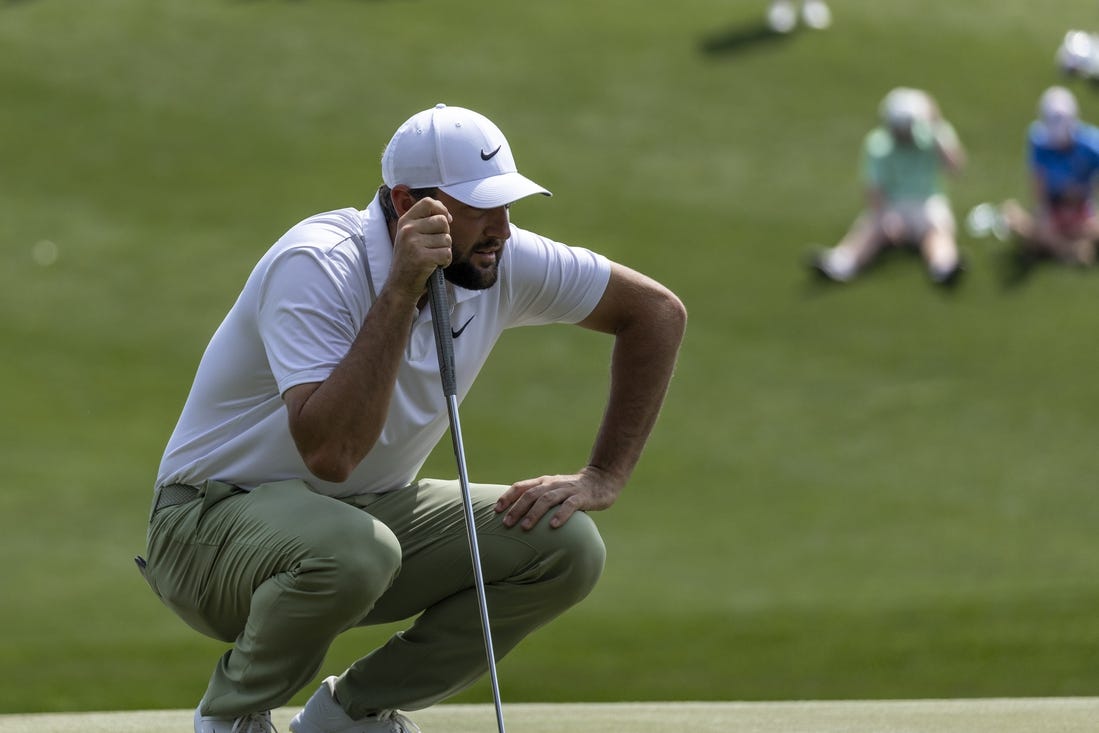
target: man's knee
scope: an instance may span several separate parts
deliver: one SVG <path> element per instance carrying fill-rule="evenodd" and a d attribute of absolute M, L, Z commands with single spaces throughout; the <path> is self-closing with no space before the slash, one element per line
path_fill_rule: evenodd
<path fill-rule="evenodd" d="M 606 561 L 606 547 L 594 521 L 586 513 L 576 513 L 560 528 L 548 529 L 547 517 L 539 524 L 545 524 L 548 537 L 554 548 L 551 552 L 556 556 L 562 582 L 557 591 L 566 602 L 576 603 L 588 595 L 595 586 L 601 576 Z"/>
<path fill-rule="evenodd" d="M 338 528 L 324 541 L 324 546 L 298 564 L 298 579 L 332 605 L 335 612 L 348 614 L 350 620 L 355 620 L 365 614 L 390 586 L 400 570 L 402 557 L 401 545 L 395 535 L 382 523 L 372 520 L 359 526 L 355 532 L 340 532 Z"/>

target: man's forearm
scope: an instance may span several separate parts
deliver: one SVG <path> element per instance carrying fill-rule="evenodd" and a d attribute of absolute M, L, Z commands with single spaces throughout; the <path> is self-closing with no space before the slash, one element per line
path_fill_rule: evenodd
<path fill-rule="evenodd" d="M 612 478 L 621 486 L 625 484 L 639 459 L 661 409 L 672 375 L 685 327 L 685 312 L 674 298 L 655 307 L 648 317 L 636 320 L 616 334 L 612 358 L 610 393 L 606 409 L 593 448 L 589 463 Z"/>

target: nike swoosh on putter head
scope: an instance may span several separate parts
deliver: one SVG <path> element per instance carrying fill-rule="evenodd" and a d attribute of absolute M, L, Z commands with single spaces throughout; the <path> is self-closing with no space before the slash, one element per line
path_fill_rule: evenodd
<path fill-rule="evenodd" d="M 474 314 L 456 331 L 452 329 L 451 333 L 453 339 L 457 339 L 464 331 L 471 321 L 472 321 L 476 314 Z"/>
<path fill-rule="evenodd" d="M 491 152 L 487 153 L 482 149 L 480 153 L 482 160 L 487 161 L 491 159 L 501 150 L 502 146 L 501 145 Z"/>

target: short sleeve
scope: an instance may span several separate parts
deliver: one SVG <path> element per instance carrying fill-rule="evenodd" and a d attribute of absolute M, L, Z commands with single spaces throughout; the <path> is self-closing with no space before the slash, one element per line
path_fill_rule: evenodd
<path fill-rule="evenodd" d="M 877 127 L 865 137 L 862 146 L 860 164 L 860 174 L 865 185 L 872 187 L 881 187 L 883 178 L 882 161 L 888 153 L 891 146 L 889 134 Z"/>
<path fill-rule="evenodd" d="M 610 262 L 603 256 L 584 248 L 570 246 L 527 232 L 521 232 L 514 237 L 508 254 L 506 292 L 509 310 L 507 327 L 556 323 L 577 323 L 589 315 L 600 301 L 610 279 Z"/>
<path fill-rule="evenodd" d="M 301 248 L 287 251 L 272 263 L 267 272 L 259 300 L 257 316 L 260 336 L 280 393 L 298 384 L 324 381 L 349 350 L 357 331 L 337 277 L 318 258 L 313 250 Z"/>

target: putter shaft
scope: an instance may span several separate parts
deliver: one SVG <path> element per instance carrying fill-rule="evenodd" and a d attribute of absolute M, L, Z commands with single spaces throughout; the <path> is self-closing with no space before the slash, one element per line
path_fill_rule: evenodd
<path fill-rule="evenodd" d="M 429 294 L 443 390 L 447 403 L 451 435 L 457 465 L 474 577 L 498 729 L 498 733 L 506 733 L 505 728 L 485 588 L 468 475 L 458 409 L 456 374 L 452 334 L 443 271 L 437 267 L 429 281 Z"/>

